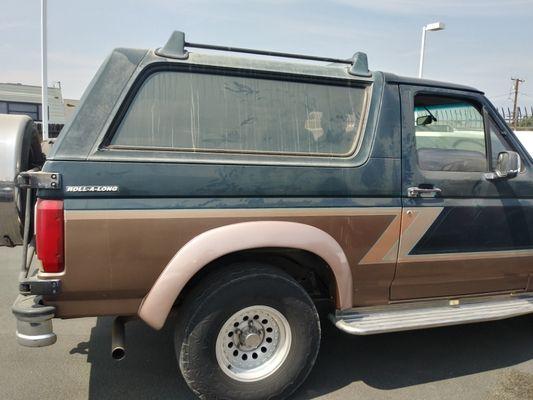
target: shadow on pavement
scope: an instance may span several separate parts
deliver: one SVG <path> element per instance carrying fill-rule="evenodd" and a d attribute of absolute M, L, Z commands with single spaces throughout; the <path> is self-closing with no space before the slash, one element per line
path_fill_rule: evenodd
<path fill-rule="evenodd" d="M 295 395 L 295 399 L 307 399 L 332 392 L 359 380 L 376 389 L 388 390 L 458 377 L 511 366 L 533 359 L 533 321 L 530 316 L 498 322 L 362 337 L 352 336 L 339 331 L 327 321 L 323 322 L 324 329 L 322 346 L 316 365 L 307 381 Z M 127 336 L 127 357 L 118 363 L 110 358 L 110 340 L 111 318 L 98 318 L 96 326 L 92 329 L 90 343 L 81 343 L 70 352 L 87 354 L 91 367 L 89 399 L 115 399 L 148 398 L 186 400 L 195 398 L 179 376 L 173 346 L 173 322 L 169 321 L 165 329 L 160 332 L 155 331 L 138 321 L 128 323 L 126 330 Z"/>
<path fill-rule="evenodd" d="M 315 367 L 296 398 L 303 399 L 325 394 L 343 387 L 355 381 L 361 381 L 371 387 L 382 390 L 389 390 L 454 378 L 515 365 L 533 358 L 533 347 L 531 343 L 533 336 L 533 326 L 531 316 L 503 321 L 379 335 L 364 337 L 353 336 L 340 332 L 330 325 L 325 332 L 321 350 Z"/>
<path fill-rule="evenodd" d="M 126 358 L 120 361 L 113 360 L 110 355 L 112 318 L 98 318 L 96 324 L 92 329 L 89 343 L 80 343 L 74 351 L 81 351 L 88 346 L 88 361 L 91 365 L 89 388 L 89 399 L 100 400 L 112 399 L 116 400 L 125 399 L 177 399 L 182 400 L 197 399 L 191 393 L 179 374 L 175 355 L 172 335 L 174 322 L 169 320 L 165 328 L 161 331 L 156 331 L 139 321 L 134 321 L 126 323 Z"/>

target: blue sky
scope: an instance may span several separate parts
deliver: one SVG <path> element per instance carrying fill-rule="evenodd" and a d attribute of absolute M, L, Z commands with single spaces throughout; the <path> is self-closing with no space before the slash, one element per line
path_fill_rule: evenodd
<path fill-rule="evenodd" d="M 429 22 L 442 21 L 446 23 L 447 30 L 428 34 L 424 77 L 467 84 L 483 89 L 497 106 L 510 106 L 511 77 L 519 77 L 527 81 L 521 88 L 520 105 L 533 105 L 533 0 L 364 0 L 217 0 L 175 1 L 167 0 L 97 0 L 85 1 L 49 0 L 49 81 L 61 81 L 65 98 L 79 98 L 105 56 L 115 47 L 133 47 L 152 48 L 162 46 L 173 29 L 183 30 L 191 41 L 321 55 L 344 58 L 359 50 L 367 51 L 371 69 L 388 71 L 403 75 L 417 75 L 421 27 Z M 2 12 L 0 16 L 0 81 L 40 84 L 40 0 L 2 0 Z"/>

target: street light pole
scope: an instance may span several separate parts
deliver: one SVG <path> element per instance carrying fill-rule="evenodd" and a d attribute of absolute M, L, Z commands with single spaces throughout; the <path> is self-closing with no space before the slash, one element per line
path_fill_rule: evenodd
<path fill-rule="evenodd" d="M 426 31 L 426 26 L 424 26 L 422 32 L 422 36 L 420 54 L 419 66 L 418 75 L 419 78 L 422 78 L 423 74 L 423 68 L 425 51 Z"/>
<path fill-rule="evenodd" d="M 47 67 L 47 0 L 41 0 L 41 74 L 42 96 L 42 104 L 41 108 L 43 141 L 47 142 L 49 140 L 48 117 L 48 90 Z"/>
<path fill-rule="evenodd" d="M 420 57 L 418 75 L 419 78 L 422 78 L 423 74 L 424 59 L 425 51 L 426 39 L 426 35 L 428 31 L 439 31 L 445 29 L 445 24 L 440 22 L 429 24 L 424 26 L 422 32 L 422 36 L 420 53 Z"/>

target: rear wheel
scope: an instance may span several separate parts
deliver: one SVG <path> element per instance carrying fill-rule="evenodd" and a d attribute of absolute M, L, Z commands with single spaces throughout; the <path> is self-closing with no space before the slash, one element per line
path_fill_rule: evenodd
<path fill-rule="evenodd" d="M 310 297 L 294 279 L 282 271 L 270 266 L 246 264 L 240 264 L 227 267 L 223 267 L 188 295 L 190 301 L 186 301 L 181 309 L 175 337 L 175 344 L 180 370 L 189 387 L 202 399 L 282 399 L 287 397 L 304 381 L 314 364 L 320 343 L 320 324 L 318 314 Z"/>

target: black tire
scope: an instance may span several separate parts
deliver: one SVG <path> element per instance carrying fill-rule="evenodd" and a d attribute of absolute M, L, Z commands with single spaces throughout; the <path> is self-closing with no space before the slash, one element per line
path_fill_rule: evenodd
<path fill-rule="evenodd" d="M 290 395 L 302 384 L 313 367 L 319 349 L 321 336 L 319 315 L 310 297 L 300 285 L 288 274 L 272 266 L 247 263 L 241 263 L 228 266 L 220 266 L 217 271 L 207 276 L 203 282 L 188 294 L 185 301 L 178 311 L 178 319 L 175 336 L 175 348 L 180 370 L 186 382 L 193 392 L 202 399 L 227 399 L 246 400 L 285 399 Z M 239 310 L 259 304 L 273 308 L 284 316 L 290 327 L 292 339 L 286 358 L 276 371 L 263 379 L 253 382 L 241 382 L 227 375 L 218 364 L 216 353 L 216 343 L 219 333 L 226 321 Z"/>

